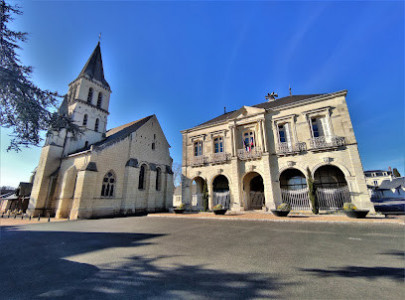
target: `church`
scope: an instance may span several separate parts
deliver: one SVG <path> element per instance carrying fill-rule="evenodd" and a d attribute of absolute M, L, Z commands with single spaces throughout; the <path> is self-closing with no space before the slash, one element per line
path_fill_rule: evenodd
<path fill-rule="evenodd" d="M 172 160 L 169 150 L 170 146 L 155 115 L 151 115 L 124 125 L 106 131 L 111 89 L 105 78 L 99 42 L 77 78 L 69 84 L 69 89 L 59 109 L 60 114 L 69 116 L 83 130 L 79 136 L 74 136 L 66 129 L 50 132 L 42 149 L 40 159 L 33 178 L 33 185 L 27 213 L 33 216 L 52 216 L 71 219 L 131 215 L 165 210 L 171 205 L 174 185 L 173 184 Z"/>

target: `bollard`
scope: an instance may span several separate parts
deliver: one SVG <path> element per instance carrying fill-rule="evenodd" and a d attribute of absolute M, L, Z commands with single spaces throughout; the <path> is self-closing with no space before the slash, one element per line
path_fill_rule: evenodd
<path fill-rule="evenodd" d="M 40 221 L 40 214 L 38 217 L 38 221 Z"/>
<path fill-rule="evenodd" d="M 70 216 L 68 216 L 67 219 L 68 222 L 70 220 Z"/>
<path fill-rule="evenodd" d="M 21 218 L 22 221 L 24 217 L 24 216 L 22 213 Z"/>
<path fill-rule="evenodd" d="M 31 221 L 32 216 L 30 214 L 29 219 Z"/>
<path fill-rule="evenodd" d="M 17 215 L 16 213 L 14 216 L 14 219 L 16 219 Z"/>
<path fill-rule="evenodd" d="M 50 222 L 50 217 L 48 217 L 48 222 Z"/>
<path fill-rule="evenodd" d="M 3 211 L 1 218 L 3 218 L 4 214 L 4 213 Z"/>

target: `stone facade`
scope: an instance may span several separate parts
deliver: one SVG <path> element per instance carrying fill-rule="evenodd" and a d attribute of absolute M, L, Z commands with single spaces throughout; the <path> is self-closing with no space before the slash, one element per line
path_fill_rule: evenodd
<path fill-rule="evenodd" d="M 101 56 L 99 43 L 76 80 L 69 85 L 69 91 L 60 108 L 60 112 L 68 115 L 84 132 L 78 137 L 74 137 L 64 129 L 52 133 L 46 140 L 34 178 L 28 213 L 34 216 L 41 215 L 54 215 L 59 218 L 89 218 L 107 216 L 126 215 L 165 210 L 171 205 L 173 192 L 172 160 L 169 150 L 170 146 L 155 115 L 150 116 L 106 131 L 108 111 L 111 90 L 104 77 Z"/>
<path fill-rule="evenodd" d="M 359 207 L 373 209 L 368 194 L 357 144 L 346 103 L 346 91 L 317 95 L 297 95 L 276 99 L 253 106 L 244 106 L 238 110 L 227 113 L 195 127 L 181 132 L 183 137 L 182 190 L 182 202 L 201 207 L 202 186 L 206 185 L 208 192 L 208 208 L 220 203 L 235 211 L 254 209 L 268 210 L 283 202 L 293 201 L 299 208 L 297 194 L 307 188 L 308 171 L 314 179 L 320 197 L 326 201 L 325 195 L 329 193 L 338 200 L 338 209 L 345 202 L 351 201 Z M 307 193 L 303 192 L 302 196 L 306 202 L 301 209 L 310 209 L 307 197 Z M 190 192 L 193 184 L 197 185 L 197 193 Z"/>

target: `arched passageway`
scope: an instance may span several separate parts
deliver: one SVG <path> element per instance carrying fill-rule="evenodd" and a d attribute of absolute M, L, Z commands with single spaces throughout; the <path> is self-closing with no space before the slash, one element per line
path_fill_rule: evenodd
<path fill-rule="evenodd" d="M 192 199 L 191 204 L 193 210 L 207 210 L 208 208 L 208 203 L 207 201 L 203 202 L 204 186 L 204 184 L 207 189 L 205 180 L 201 177 L 198 176 L 192 180 L 191 191 L 191 195 Z"/>
<path fill-rule="evenodd" d="M 230 202 L 230 198 L 229 183 L 227 178 L 223 175 L 219 175 L 214 179 L 213 184 L 213 205 L 221 204 L 224 208 L 229 208 Z"/>
<path fill-rule="evenodd" d="M 344 173 L 336 166 L 328 165 L 319 167 L 314 174 L 314 181 L 318 200 L 320 209 L 329 210 L 342 209 L 344 202 L 350 202 L 350 195 Z"/>
<path fill-rule="evenodd" d="M 298 169 L 291 168 L 283 171 L 280 175 L 280 185 L 282 197 L 282 202 L 290 205 L 292 210 L 311 210 L 311 208 L 308 191 L 306 179 L 305 175 Z"/>
<path fill-rule="evenodd" d="M 261 209 L 265 206 L 264 185 L 262 176 L 256 172 L 250 172 L 244 176 L 243 183 L 243 190 L 244 208 L 247 210 L 257 209 Z"/>

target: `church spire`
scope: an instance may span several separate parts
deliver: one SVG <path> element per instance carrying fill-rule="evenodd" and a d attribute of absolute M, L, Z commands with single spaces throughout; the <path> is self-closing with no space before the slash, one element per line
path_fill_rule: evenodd
<path fill-rule="evenodd" d="M 94 79 L 102 83 L 107 89 L 111 89 L 104 77 L 103 65 L 102 61 L 100 45 L 100 41 L 99 41 L 96 47 L 86 63 L 82 70 L 77 78 L 77 79 L 83 77 L 91 79 Z"/>

